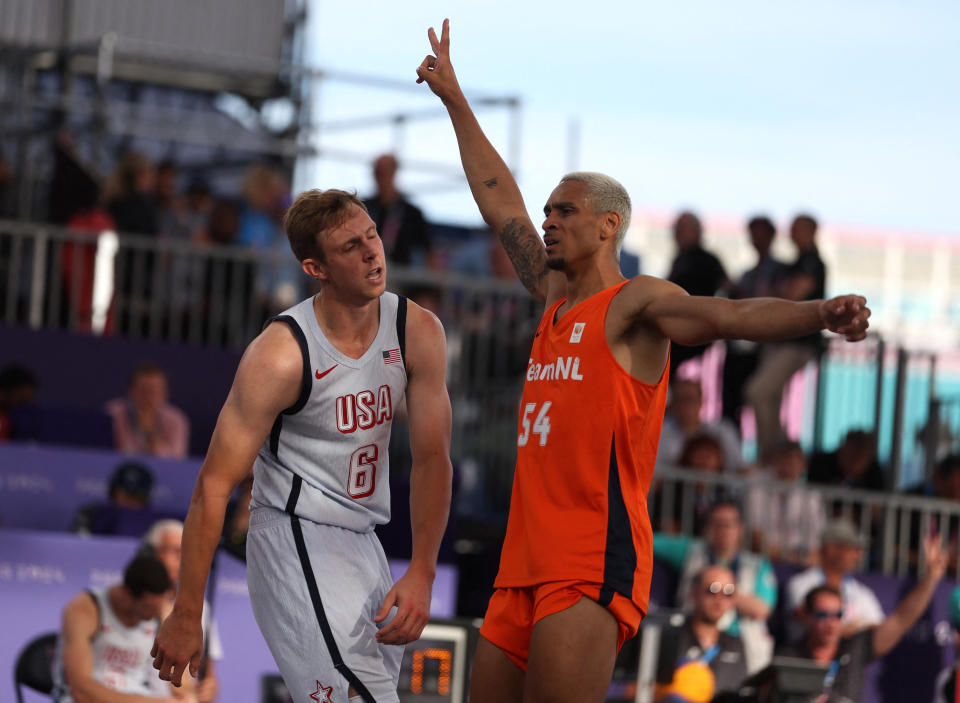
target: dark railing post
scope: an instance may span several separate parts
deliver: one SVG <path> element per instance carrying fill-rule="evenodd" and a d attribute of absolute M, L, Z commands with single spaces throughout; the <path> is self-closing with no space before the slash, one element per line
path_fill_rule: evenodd
<path fill-rule="evenodd" d="M 818 359 L 817 366 L 817 380 L 815 392 L 813 428 L 812 447 L 812 452 L 817 452 L 822 451 L 824 415 L 824 397 L 826 393 L 826 370 L 828 366 L 828 358 L 830 354 L 829 343 Z"/>
<path fill-rule="evenodd" d="M 899 487 L 902 474 L 903 450 L 902 452 L 906 394 L 908 357 L 907 351 L 900 346 L 897 357 L 896 385 L 892 441 L 890 463 L 891 468 L 889 479 L 888 489 L 895 492 Z"/>
<path fill-rule="evenodd" d="M 885 343 L 882 337 L 878 339 L 876 350 L 876 372 L 875 395 L 874 418 L 873 433 L 874 431 L 874 441 L 879 445 L 879 439 L 881 431 L 883 404 L 883 393 L 885 369 L 885 358 L 886 350 Z M 879 454 L 879 446 L 876 447 Z"/>

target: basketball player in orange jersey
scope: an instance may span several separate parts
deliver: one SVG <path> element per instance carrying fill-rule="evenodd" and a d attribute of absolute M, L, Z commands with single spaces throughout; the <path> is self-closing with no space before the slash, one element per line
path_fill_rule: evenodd
<path fill-rule="evenodd" d="M 463 167 L 482 216 L 500 238 L 526 288 L 547 306 L 530 353 L 518 424 L 518 456 L 507 530 L 499 571 L 473 663 L 471 703 L 515 701 L 603 701 L 620 645 L 635 633 L 647 607 L 652 565 L 652 541 L 646 499 L 655 461 L 666 396 L 669 342 L 693 345 L 727 337 L 769 341 L 796 337 L 827 328 L 855 341 L 865 338 L 869 314 L 864 298 L 855 295 L 799 303 L 776 299 L 731 300 L 689 296 L 675 284 L 643 275 L 626 281 L 618 266 L 619 249 L 630 218 L 630 199 L 621 185 L 604 174 L 569 173 L 552 192 L 544 208 L 543 239 L 538 236 L 510 171 L 485 137 L 460 88 L 450 61 L 449 23 L 445 20 L 439 40 L 432 28 L 427 32 L 433 51 L 417 69 L 418 82 L 426 82 L 447 108 L 458 140 Z"/>

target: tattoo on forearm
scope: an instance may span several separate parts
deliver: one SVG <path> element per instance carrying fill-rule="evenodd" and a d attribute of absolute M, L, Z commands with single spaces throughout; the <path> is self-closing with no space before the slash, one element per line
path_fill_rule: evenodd
<path fill-rule="evenodd" d="M 498 179 L 495 177 L 488 180 L 484 181 L 484 185 L 489 188 L 491 189 L 495 188 L 498 184 Z"/>
<path fill-rule="evenodd" d="M 526 222 L 520 219 L 511 219 L 504 226 L 499 235 L 502 244 L 512 262 L 520 280 L 528 291 L 536 297 L 541 297 L 540 286 L 548 273 L 545 250 L 537 235 L 533 232 Z"/>

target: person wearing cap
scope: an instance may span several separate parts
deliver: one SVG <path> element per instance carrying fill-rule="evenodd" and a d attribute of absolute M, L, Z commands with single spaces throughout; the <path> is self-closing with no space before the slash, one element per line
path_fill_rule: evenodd
<path fill-rule="evenodd" d="M 949 618 L 954 631 L 954 649 L 957 654 L 958 661 L 941 671 L 936 680 L 934 691 L 935 696 L 933 703 L 954 703 L 960 699 L 960 677 L 958 673 L 960 669 L 960 585 L 952 591 L 949 607 Z"/>
<path fill-rule="evenodd" d="M 898 605 L 895 611 L 875 627 L 846 636 L 842 622 L 847 605 L 841 592 L 831 585 L 819 585 L 806 594 L 801 612 L 804 626 L 802 636 L 779 649 L 777 655 L 809 659 L 827 668 L 820 696 L 810 700 L 849 701 L 864 701 L 866 669 L 871 661 L 883 657 L 895 647 L 928 607 L 947 566 L 947 551 L 941 545 L 941 535 L 929 535 L 923 542 L 926 570 L 915 587 Z"/>
<path fill-rule="evenodd" d="M 141 535 L 150 524 L 165 515 L 151 510 L 150 500 L 155 478 L 148 467 L 136 461 L 125 461 L 118 465 L 110 477 L 108 485 L 109 502 L 100 502 L 86 505 L 79 509 L 74 517 L 71 530 L 81 534 L 118 535 Z"/>
<path fill-rule="evenodd" d="M 871 589 L 852 576 L 860 562 L 866 545 L 866 538 L 847 520 L 836 520 L 828 524 L 822 535 L 820 554 L 820 564 L 795 575 L 787 582 L 787 611 L 798 616 L 805 597 L 815 587 L 826 585 L 840 592 L 844 603 L 842 625 L 845 634 L 851 634 L 862 629 L 880 624 L 884 619 L 884 612 L 876 596 Z"/>

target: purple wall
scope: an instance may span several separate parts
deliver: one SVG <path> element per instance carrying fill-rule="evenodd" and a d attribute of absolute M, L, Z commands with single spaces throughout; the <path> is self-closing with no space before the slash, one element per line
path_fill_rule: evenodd
<path fill-rule="evenodd" d="M 0 667 L 0 700 L 8 700 L 13 690 L 12 670 L 16 655 L 29 640 L 44 632 L 58 630 L 63 606 L 83 588 L 113 585 L 121 580 L 123 568 L 137 549 L 137 541 L 131 538 L 87 537 L 16 530 L 0 530 L 0 598 L 4 619 L 0 647 L 0 661 L 10 664 Z M 217 664 L 221 686 L 217 701 L 259 701 L 260 677 L 266 673 L 277 673 L 276 666 L 256 624 L 249 602 L 245 566 L 228 555 L 221 555 L 218 562 L 217 587 L 213 605 L 225 652 L 223 661 Z M 456 573 L 453 567 L 440 565 L 434 585 L 431 616 L 450 617 L 455 609 Z M 390 561 L 391 572 L 397 577 L 405 571 L 407 563 Z M 26 698 L 27 703 L 49 699 L 34 695 Z"/>
<path fill-rule="evenodd" d="M 0 526 L 27 529 L 65 531 L 69 530 L 74 516 L 79 508 L 87 504 L 106 501 L 109 478 L 118 464 L 126 458 L 134 458 L 151 469 L 155 480 L 151 505 L 155 512 L 183 517 L 187 511 L 200 463 L 199 459 L 172 460 L 138 456 L 129 457 L 110 450 L 47 447 L 10 443 L 0 445 Z"/>
<path fill-rule="evenodd" d="M 241 355 L 238 351 L 204 348 L 46 330 L 35 331 L 19 327 L 0 326 L 0 366 L 15 362 L 23 364 L 35 372 L 40 384 L 38 401 L 44 404 L 83 408 L 100 409 L 109 400 L 124 394 L 132 370 L 142 361 L 150 360 L 165 368 L 169 374 L 171 402 L 185 412 L 191 420 L 191 454 L 202 455 L 205 451 L 217 417 L 231 385 Z"/>

